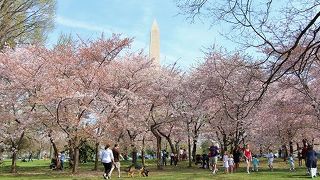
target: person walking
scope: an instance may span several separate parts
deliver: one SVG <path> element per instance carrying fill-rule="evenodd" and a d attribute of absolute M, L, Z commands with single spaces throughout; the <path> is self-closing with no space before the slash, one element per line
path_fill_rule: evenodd
<path fill-rule="evenodd" d="M 250 174 L 250 167 L 252 159 L 252 154 L 248 143 L 247 145 L 245 145 L 244 151 L 244 155 L 247 166 L 247 173 Z"/>
<path fill-rule="evenodd" d="M 216 174 L 217 170 L 218 172 L 217 165 L 218 157 L 219 153 L 219 149 L 218 144 L 216 144 L 212 146 L 209 149 L 209 163 L 212 167 L 212 173 L 215 174 Z"/>
<path fill-rule="evenodd" d="M 118 172 L 118 177 L 119 179 L 121 174 L 120 167 L 120 158 L 124 159 L 122 158 L 124 157 L 122 157 L 119 149 L 119 145 L 117 144 L 115 144 L 113 149 L 112 150 L 113 155 L 114 159 L 114 162 L 111 169 L 109 173 L 109 177 L 111 177 L 113 170 L 116 168 Z"/>
<path fill-rule="evenodd" d="M 103 163 L 104 168 L 104 172 L 103 176 L 105 180 L 106 179 L 112 178 L 109 175 L 109 171 L 110 173 L 112 166 L 113 161 L 114 163 L 114 158 L 112 150 L 110 148 L 110 144 L 106 144 L 105 148 L 101 153 L 100 158 L 102 163 Z"/>
<path fill-rule="evenodd" d="M 32 161 L 33 163 L 32 154 L 33 156 L 32 152 L 31 152 L 28 159 L 28 162 Z"/>
<path fill-rule="evenodd" d="M 273 154 L 271 149 L 269 149 L 269 151 L 267 155 L 268 162 L 268 166 L 271 171 L 273 171 L 273 164 L 274 158 L 274 154 Z"/>
<path fill-rule="evenodd" d="M 309 145 L 308 148 L 308 150 L 306 154 L 306 165 L 308 169 L 308 171 L 311 175 L 312 179 L 314 177 L 316 177 L 317 169 L 317 153 L 313 150 L 313 146 L 311 145 Z"/>
<path fill-rule="evenodd" d="M 293 154 L 290 154 L 288 159 L 288 163 L 290 168 L 290 171 L 295 171 L 295 167 L 294 162 Z"/>

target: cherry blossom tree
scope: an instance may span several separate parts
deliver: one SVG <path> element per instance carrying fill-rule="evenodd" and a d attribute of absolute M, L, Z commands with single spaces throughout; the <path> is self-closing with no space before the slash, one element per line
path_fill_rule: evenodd
<path fill-rule="evenodd" d="M 36 102 L 33 101 L 38 90 L 37 79 L 41 77 L 42 64 L 36 62 L 38 61 L 43 62 L 33 54 L 33 47 L 29 48 L 18 48 L 14 50 L 8 48 L 0 53 L 0 63 L 1 79 L 0 84 L 1 88 L 0 97 L 2 102 L 1 105 L 1 116 L 3 117 L 1 120 L 1 130 L 3 141 L 9 144 L 12 154 L 12 162 L 11 171 L 16 173 L 16 163 L 17 155 L 22 148 L 23 142 L 30 128 L 35 120 L 35 112 Z"/>
<path fill-rule="evenodd" d="M 251 115 L 259 101 L 262 84 L 260 80 L 263 75 L 259 68 L 252 68 L 249 62 L 246 62 L 243 57 L 237 54 L 227 56 L 220 52 L 212 51 L 214 52 L 209 53 L 205 62 L 199 66 L 196 73 L 199 79 L 202 79 L 204 83 L 204 90 L 202 94 L 206 100 L 203 106 L 208 110 L 208 114 L 206 118 L 209 119 L 212 126 L 216 131 L 216 136 L 221 144 L 224 151 L 226 151 L 229 146 L 232 148 L 237 146 L 245 141 L 247 135 L 246 134 L 253 122 Z"/>

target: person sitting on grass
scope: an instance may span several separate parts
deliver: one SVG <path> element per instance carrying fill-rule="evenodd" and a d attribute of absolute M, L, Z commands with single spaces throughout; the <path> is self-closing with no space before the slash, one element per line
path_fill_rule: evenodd
<path fill-rule="evenodd" d="M 273 171 L 273 164 L 274 158 L 274 154 L 273 154 L 271 149 L 269 149 L 269 153 L 267 155 L 268 162 L 268 166 L 271 171 Z"/>
<path fill-rule="evenodd" d="M 253 156 L 252 165 L 253 163 L 253 170 L 251 171 L 256 171 L 257 173 L 260 163 L 259 159 L 255 156 Z"/>

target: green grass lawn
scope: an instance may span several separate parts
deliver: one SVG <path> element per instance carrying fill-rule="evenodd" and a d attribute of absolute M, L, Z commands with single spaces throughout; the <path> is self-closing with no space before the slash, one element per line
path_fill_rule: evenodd
<path fill-rule="evenodd" d="M 234 179 L 238 180 L 243 179 L 264 179 L 268 180 L 275 179 L 302 179 L 311 178 L 305 175 L 306 169 L 304 168 L 299 168 L 294 172 L 289 172 L 287 163 L 280 161 L 276 161 L 274 165 L 275 169 L 271 173 L 267 168 L 266 162 L 262 160 L 259 172 L 252 172 L 250 175 L 245 172 L 244 163 L 240 163 L 240 168 L 238 172 L 231 174 L 224 174 L 220 163 L 218 174 L 212 175 L 209 170 L 202 169 L 195 166 L 191 168 L 187 168 L 187 162 L 180 162 L 177 167 L 171 166 L 167 166 L 162 170 L 157 170 L 154 161 L 148 161 L 147 166 L 150 171 L 149 177 L 140 177 L 136 175 L 133 179 L 146 179 L 163 180 L 172 179 L 189 180 L 195 179 L 199 180 L 220 179 Z M 76 180 L 78 179 L 83 180 L 94 180 L 103 179 L 102 175 L 103 173 L 103 168 L 101 164 L 99 164 L 99 171 L 92 171 L 93 163 L 81 164 L 79 168 L 79 173 L 72 175 L 70 170 L 68 168 L 64 171 L 53 171 L 48 168 L 49 164 L 49 161 L 41 160 L 35 160 L 32 162 L 24 162 L 18 161 L 18 174 L 10 174 L 10 161 L 5 161 L 4 164 L 0 165 L 0 179 L 19 180 L 43 179 L 48 180 L 50 179 L 61 180 L 71 179 Z M 119 179 L 130 179 L 124 171 L 130 164 L 127 162 L 122 162 L 122 177 Z M 113 173 L 112 179 L 117 179 L 117 173 L 115 170 Z"/>

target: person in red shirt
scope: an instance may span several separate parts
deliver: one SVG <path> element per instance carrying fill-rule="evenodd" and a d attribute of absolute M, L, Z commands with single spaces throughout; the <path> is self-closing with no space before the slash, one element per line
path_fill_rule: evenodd
<path fill-rule="evenodd" d="M 247 173 L 250 174 L 250 170 L 249 172 L 251 162 L 252 160 L 252 154 L 250 148 L 249 150 L 249 145 L 247 145 L 249 144 L 245 145 L 245 147 L 243 151 L 245 152 L 243 152 L 247 166 Z"/>

